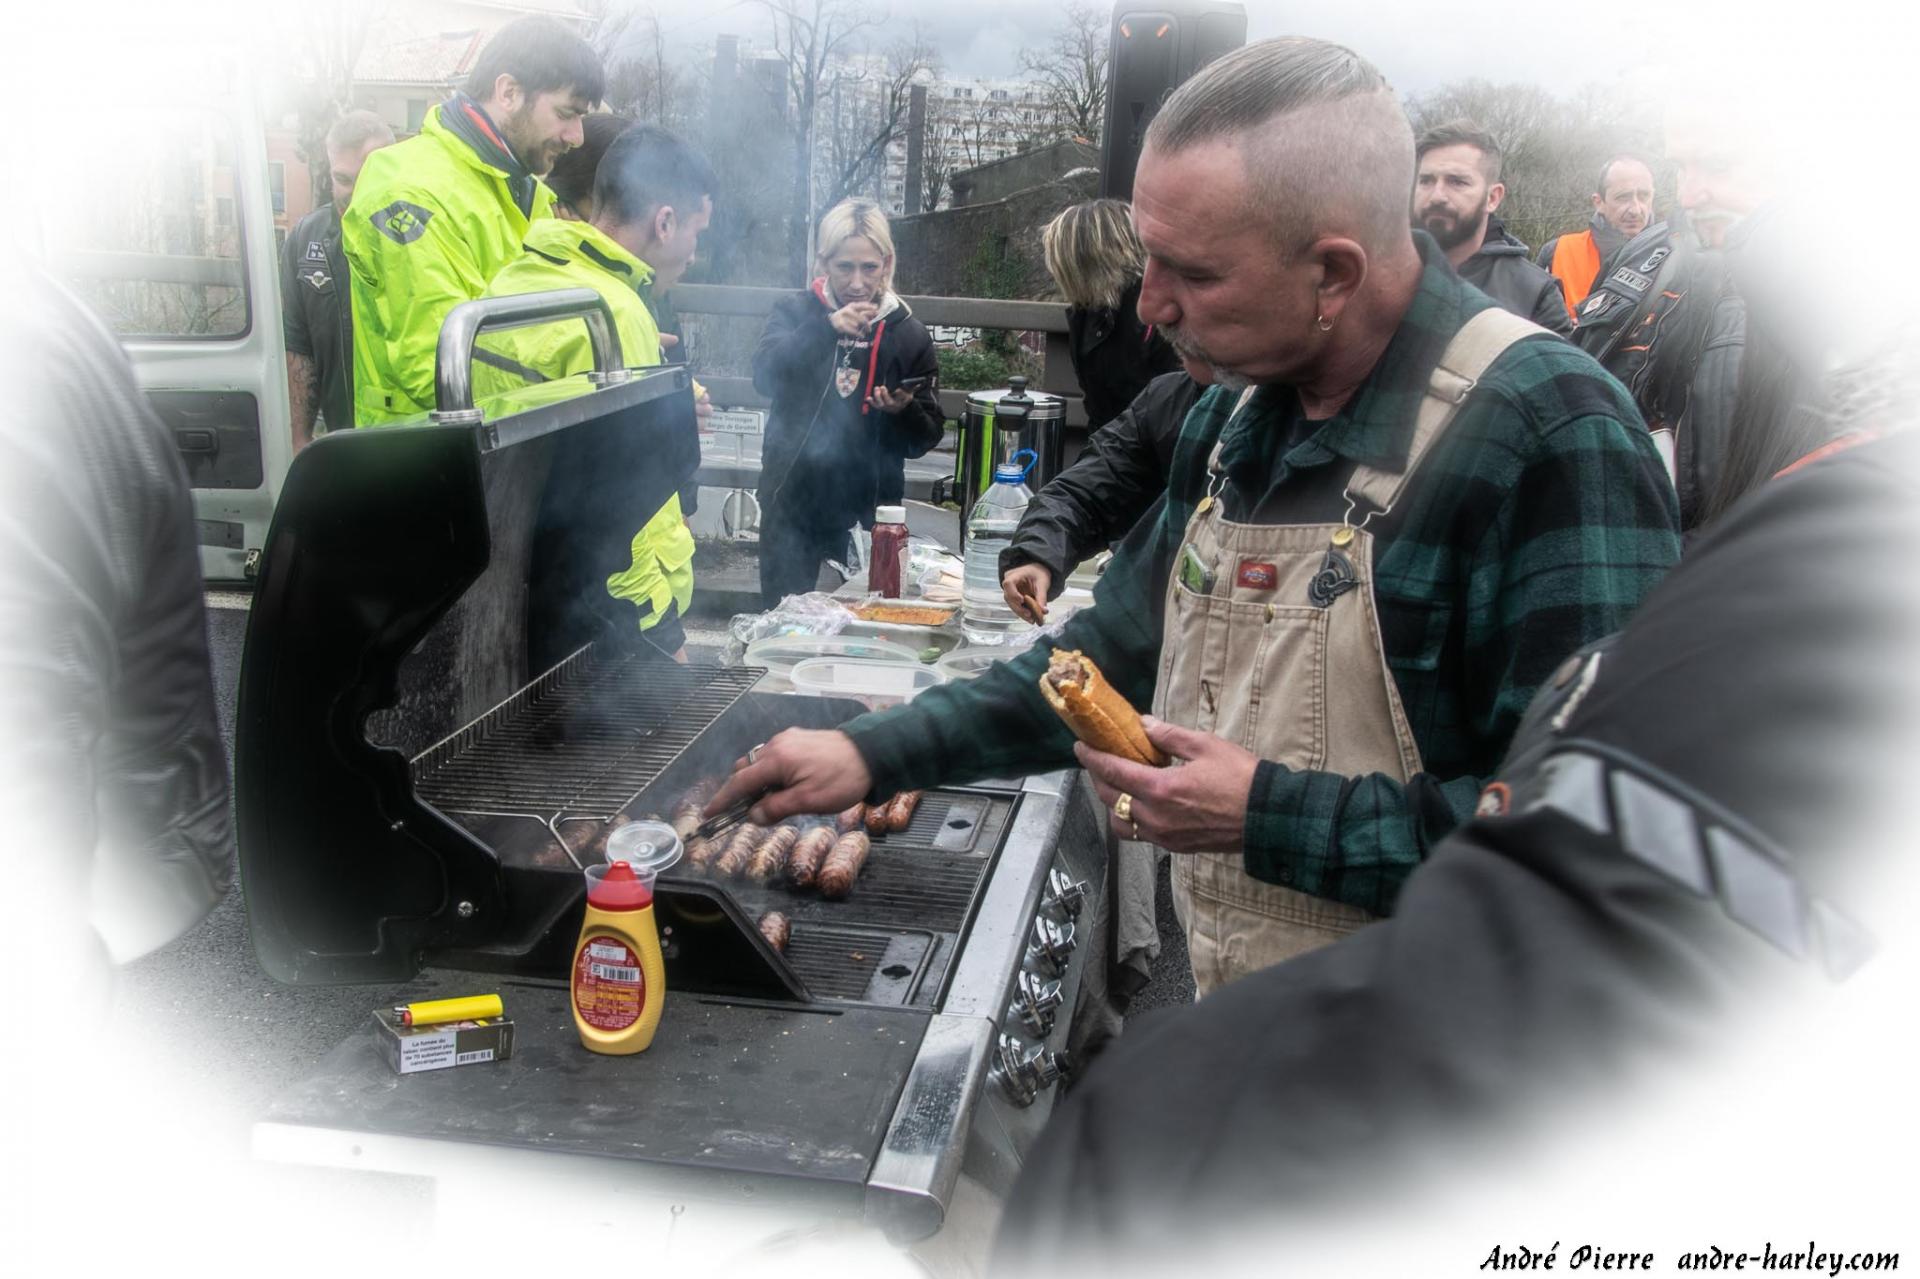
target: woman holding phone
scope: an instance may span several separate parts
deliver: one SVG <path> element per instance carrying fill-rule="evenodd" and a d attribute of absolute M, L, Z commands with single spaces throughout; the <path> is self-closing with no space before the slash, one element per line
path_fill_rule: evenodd
<path fill-rule="evenodd" d="M 872 526 L 876 504 L 901 500 L 905 459 L 922 456 L 940 442 L 946 424 L 936 396 L 938 368 L 930 335 L 893 291 L 894 249 L 885 214 L 870 201 L 846 201 L 827 212 L 819 228 L 819 274 L 807 288 L 774 305 L 752 362 L 755 387 L 772 402 L 764 440 L 758 496 L 762 510 L 760 544 L 762 606 L 772 608 L 786 595 L 813 590 L 823 561 L 845 556 L 849 529 Z"/>

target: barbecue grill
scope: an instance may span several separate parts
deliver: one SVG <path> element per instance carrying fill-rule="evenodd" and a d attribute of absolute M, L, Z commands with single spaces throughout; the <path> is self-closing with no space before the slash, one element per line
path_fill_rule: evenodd
<path fill-rule="evenodd" d="M 1052 1103 L 1074 998 L 1094 947 L 1082 945 L 1104 878 L 1105 837 L 1086 789 L 1069 774 L 928 792 L 907 830 L 879 837 L 852 894 L 836 902 L 774 884 L 711 880 L 682 864 L 656 886 L 670 994 L 654 1046 L 636 1058 L 597 1057 L 578 1045 L 564 979 L 583 908 L 582 864 L 610 819 L 669 813 L 680 795 L 783 727 L 832 727 L 864 710 L 857 702 L 753 692 L 758 670 L 678 665 L 652 650 L 598 589 L 638 523 L 698 466 L 686 374 L 669 368 L 591 383 L 501 416 L 327 437 L 295 459 L 265 548 L 250 622 L 235 739 L 240 843 L 253 938 L 264 969 L 289 984 L 417 982 L 424 994 L 500 987 L 519 1031 L 510 1061 L 395 1078 L 368 1031 L 341 1044 L 256 1128 L 256 1148 L 275 1157 L 436 1175 L 444 1208 L 472 1181 L 452 1169 L 543 1170 L 560 1185 L 589 1181 L 654 1207 L 657 1229 L 698 1232 L 679 1212 L 694 1195 L 739 1230 L 716 1203 L 752 1203 L 752 1233 L 833 1219 L 913 1242 L 940 1232 L 954 1203 L 1004 1192 Z M 771 908 L 792 920 L 785 954 L 769 948 L 753 922 Z"/>

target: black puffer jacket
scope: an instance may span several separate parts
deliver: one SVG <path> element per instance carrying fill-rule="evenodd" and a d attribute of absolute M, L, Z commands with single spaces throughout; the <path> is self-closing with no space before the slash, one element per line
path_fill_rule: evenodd
<path fill-rule="evenodd" d="M 1559 280 L 1529 260 L 1529 247 L 1509 234 L 1500 218 L 1490 216 L 1481 247 L 1459 270 L 1458 274 L 1506 309 L 1563 336 L 1572 332 L 1573 326 Z"/>
<path fill-rule="evenodd" d="M 897 494 L 904 459 L 922 456 L 940 442 L 945 426 L 937 395 L 938 366 L 930 335 L 901 299 L 886 293 L 871 334 L 854 340 L 838 333 L 827 320 L 833 310 L 822 279 L 777 304 L 771 312 L 752 361 L 754 386 L 772 401 L 764 442 L 758 497 L 763 506 L 781 510 L 790 522 L 822 529 L 847 529 L 856 523 L 870 525 L 883 488 Z M 869 407 L 868 398 L 875 385 L 898 389 L 904 378 L 928 378 L 905 410 L 891 415 Z"/>
<path fill-rule="evenodd" d="M 0 794 L 12 838 L 22 841 L 12 897 L 23 923 L 83 911 L 114 960 L 125 962 L 180 936 L 221 898 L 232 880 L 232 845 L 226 760 L 216 719 L 196 529 L 187 477 L 169 434 L 149 409 L 117 344 L 74 300 L 37 273 L 2 263 L 10 303 L 0 321 L 0 344 L 15 392 L 0 415 L 0 698 Z M 68 956 L 37 957 L 64 966 Z"/>
<path fill-rule="evenodd" d="M 1069 353 L 1076 378 L 1081 388 L 1090 429 L 1098 429 L 1131 405 L 1155 377 L 1179 370 L 1179 361 L 1168 342 L 1153 327 L 1141 323 L 1137 312 L 1140 284 L 1137 280 L 1122 295 L 1116 309 L 1072 307 L 1068 309 Z"/>
<path fill-rule="evenodd" d="M 1035 495 L 998 564 L 1002 575 L 1023 564 L 1038 563 L 1050 569 L 1049 600 L 1063 593 L 1067 576 L 1088 557 L 1123 537 L 1165 490 L 1172 457 L 1185 418 L 1203 389 L 1182 371 L 1156 377 L 1132 403 L 1090 437 L 1081 455 Z"/>

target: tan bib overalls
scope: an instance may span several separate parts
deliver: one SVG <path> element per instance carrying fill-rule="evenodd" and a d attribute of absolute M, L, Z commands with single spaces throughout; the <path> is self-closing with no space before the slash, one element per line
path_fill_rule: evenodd
<path fill-rule="evenodd" d="M 1421 769 L 1421 759 L 1384 654 L 1372 586 L 1372 537 L 1363 526 L 1391 509 L 1484 370 L 1513 340 L 1544 330 L 1497 307 L 1475 315 L 1447 346 L 1420 406 L 1405 469 L 1397 474 L 1359 466 L 1344 491 L 1348 509 L 1341 523 L 1330 525 L 1247 525 L 1226 520 L 1216 494 L 1224 482 L 1215 445 L 1208 494 L 1194 512 L 1168 583 L 1161 662 L 1153 712 L 1170 723 L 1216 734 L 1289 769 L 1323 771 L 1349 777 L 1380 773 L 1404 783 Z M 1341 938 L 1374 917 L 1361 909 L 1254 879 L 1245 872 L 1242 854 L 1173 855 L 1173 901 L 1187 936 L 1197 993 Z M 1251 389 L 1235 409 L 1244 412 Z"/>

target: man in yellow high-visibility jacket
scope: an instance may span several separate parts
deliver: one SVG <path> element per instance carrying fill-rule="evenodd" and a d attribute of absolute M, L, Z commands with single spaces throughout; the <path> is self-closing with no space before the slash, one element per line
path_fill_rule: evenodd
<path fill-rule="evenodd" d="M 665 130 L 643 126 L 626 130 L 606 145 L 594 176 L 589 219 L 551 218 L 528 228 L 524 254 L 497 273 L 486 293 L 494 297 L 585 286 L 602 296 L 612 313 L 626 363 L 633 367 L 662 363 L 660 332 L 643 296 L 645 290 L 671 287 L 693 261 L 699 236 L 709 222 L 716 179 L 710 165 L 695 147 Z M 691 601 L 693 540 L 676 495 L 651 516 L 632 540 L 632 565 L 606 579 L 609 595 L 635 604 L 642 633 L 657 647 L 685 661 L 684 632 L 679 621 Z M 574 319 L 485 335 L 475 353 L 475 390 L 482 398 L 534 382 L 552 380 L 586 372 L 594 366 L 585 322 Z M 618 124 L 595 117 L 588 139 Z"/>
<path fill-rule="evenodd" d="M 462 91 L 428 113 L 420 135 L 370 156 L 342 218 L 342 243 L 350 267 L 355 425 L 368 427 L 415 418 L 435 408 L 434 365 L 440 327 L 454 306 L 481 297 L 494 274 L 519 255 L 529 227 L 550 216 L 554 193 L 539 180 L 566 150 L 581 143 L 583 117 L 601 97 L 605 74 L 593 49 L 555 18 L 534 15 L 506 25 L 485 45 Z"/>

